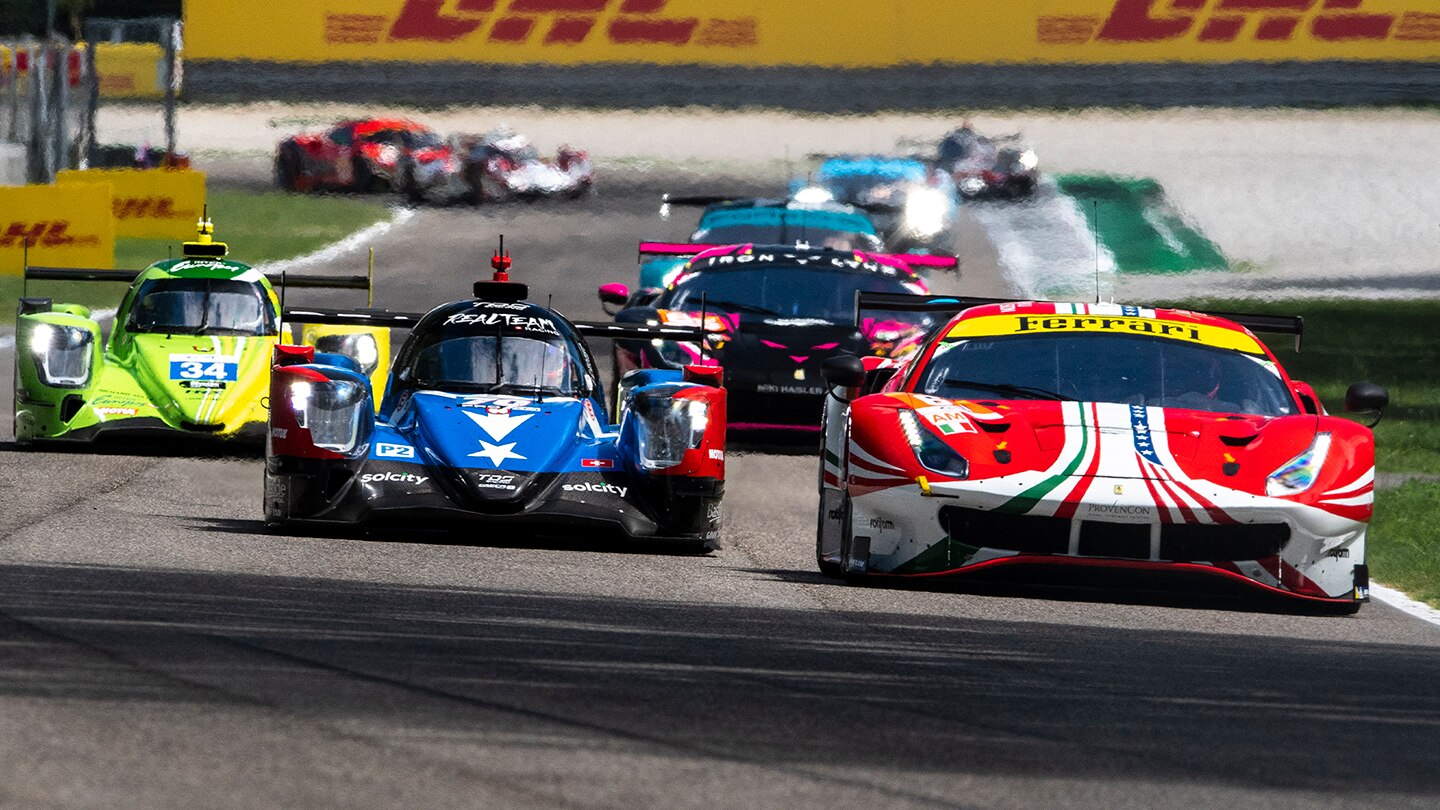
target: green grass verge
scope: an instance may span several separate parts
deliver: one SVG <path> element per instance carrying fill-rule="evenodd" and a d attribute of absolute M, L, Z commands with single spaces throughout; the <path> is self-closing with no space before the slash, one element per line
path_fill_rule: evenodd
<path fill-rule="evenodd" d="M 1266 341 L 1293 377 L 1312 384 L 1330 412 L 1342 415 L 1345 389 L 1353 382 L 1368 380 L 1388 387 L 1392 404 L 1376 429 L 1377 467 L 1382 471 L 1440 474 L 1440 341 L 1436 341 L 1431 330 L 1440 317 L 1440 301 L 1372 302 L 1340 301 L 1299 301 L 1271 302 L 1210 300 L 1183 304 L 1195 308 L 1222 311 L 1302 315 L 1306 319 L 1303 351 L 1296 353 L 1289 339 L 1272 335 Z"/>
<path fill-rule="evenodd" d="M 230 245 L 230 258 L 253 264 L 290 258 L 311 252 L 389 217 L 389 211 L 380 198 L 302 195 L 279 192 L 251 192 L 217 189 L 208 192 L 208 211 L 216 227 L 216 238 Z M 28 294 L 98 308 L 116 306 L 126 290 L 125 285 L 96 283 L 36 282 L 29 285 Z M 117 238 L 114 267 L 121 269 L 140 269 L 154 262 L 180 253 L 181 240 Z M 12 302 L 22 294 L 21 278 L 4 278 L 0 280 L 0 300 Z M 0 305 L 0 324 L 13 324 L 15 315 L 13 304 Z"/>
<path fill-rule="evenodd" d="M 1312 384 L 1331 413 L 1341 413 L 1345 388 L 1354 381 L 1368 380 L 1387 386 L 1392 404 L 1375 430 L 1377 467 L 1380 471 L 1440 474 L 1440 346 L 1430 330 L 1440 315 L 1440 301 L 1376 302 L 1330 301 L 1261 302 L 1247 301 L 1189 302 L 1190 307 L 1224 311 L 1302 315 L 1305 319 L 1304 347 L 1298 355 L 1286 339 L 1266 340 L 1293 377 Z M 1367 561 L 1374 579 L 1440 608 L 1440 543 L 1435 542 L 1435 527 L 1440 524 L 1440 483 L 1412 481 L 1397 489 L 1377 491 L 1374 517 L 1368 538 Z"/>
<path fill-rule="evenodd" d="M 1440 545 L 1435 542 L 1435 530 L 1440 493 L 1440 482 L 1411 481 L 1397 489 L 1378 492 L 1374 517 L 1368 538 L 1367 560 L 1373 579 L 1440 608 Z"/>

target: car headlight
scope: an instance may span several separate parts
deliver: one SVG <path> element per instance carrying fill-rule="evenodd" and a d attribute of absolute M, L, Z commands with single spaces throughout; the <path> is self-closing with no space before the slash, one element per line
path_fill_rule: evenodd
<path fill-rule="evenodd" d="M 289 390 L 290 404 L 299 427 L 309 430 L 312 445 L 339 453 L 351 452 L 359 442 L 362 417 L 367 408 L 364 385 L 342 380 L 311 381 L 302 380 L 291 383 Z"/>
<path fill-rule="evenodd" d="M 35 361 L 39 377 L 45 385 L 57 388 L 81 388 L 88 384 L 91 372 L 92 350 L 94 335 L 90 330 L 74 326 L 41 323 L 35 326 L 30 339 L 30 348 Z"/>
<path fill-rule="evenodd" d="M 795 192 L 792 198 L 795 202 L 803 204 L 822 204 L 834 201 L 834 195 L 828 190 L 824 188 L 816 186 L 808 186 Z"/>
<path fill-rule="evenodd" d="M 959 187 L 962 192 L 969 194 L 977 194 L 984 191 L 986 187 L 985 181 L 981 178 L 977 177 L 966 177 L 959 181 Z"/>
<path fill-rule="evenodd" d="M 368 333 L 355 333 L 338 335 L 325 335 L 316 339 L 316 351 L 331 353 L 342 354 L 355 360 L 363 374 L 370 375 L 378 365 L 379 356 L 378 345 L 373 335 Z"/>
<path fill-rule="evenodd" d="M 638 393 L 632 400 L 629 411 L 636 419 L 636 434 L 641 464 L 645 469 L 664 469 L 681 463 L 687 450 L 699 448 L 708 425 L 708 404 L 702 400 L 673 398 L 671 391 L 657 392 Z"/>
<path fill-rule="evenodd" d="M 1033 171 L 1038 165 L 1038 157 L 1034 151 L 1027 149 L 1018 156 L 1017 163 L 1024 171 Z"/>
<path fill-rule="evenodd" d="M 903 216 L 903 223 L 906 230 L 921 237 L 933 237 L 943 230 L 949 202 L 943 193 L 935 189 L 923 188 L 911 192 L 906 201 Z"/>
<path fill-rule="evenodd" d="M 918 416 L 911 410 L 900 410 L 898 414 L 902 432 L 920 464 L 927 469 L 955 479 L 964 479 L 968 477 L 968 461 L 939 438 L 919 424 Z"/>
<path fill-rule="evenodd" d="M 1293 496 L 1308 490 L 1315 482 L 1328 454 L 1331 443 L 1331 433 L 1323 432 L 1317 434 L 1310 447 L 1271 473 L 1266 482 L 1266 495 L 1273 497 Z"/>

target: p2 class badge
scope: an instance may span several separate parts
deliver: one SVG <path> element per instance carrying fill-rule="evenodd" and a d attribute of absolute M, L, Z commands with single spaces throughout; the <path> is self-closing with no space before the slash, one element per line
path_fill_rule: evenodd
<path fill-rule="evenodd" d="M 375 456 L 378 458 L 390 458 L 413 459 L 416 457 L 415 448 L 409 445 L 394 443 L 377 442 L 375 446 Z"/>

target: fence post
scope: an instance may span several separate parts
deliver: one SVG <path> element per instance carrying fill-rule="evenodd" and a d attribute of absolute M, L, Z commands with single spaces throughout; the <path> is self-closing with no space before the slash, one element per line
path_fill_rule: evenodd
<path fill-rule="evenodd" d="M 177 57 L 176 24 L 172 23 L 165 26 L 164 45 L 165 73 L 164 104 L 164 124 L 166 144 L 165 166 L 173 165 L 176 153 L 176 82 L 177 78 L 176 61 Z"/>
<path fill-rule="evenodd" d="M 19 118 L 20 114 L 19 93 L 20 76 L 19 65 L 21 57 L 21 46 L 17 43 L 14 49 L 12 69 L 8 82 L 7 93 L 7 99 L 9 114 L 8 130 L 6 134 L 6 140 L 13 143 L 18 143 L 20 131 Z"/>
<path fill-rule="evenodd" d="M 48 167 L 49 180 L 53 181 L 59 168 L 72 168 L 69 139 L 70 125 L 69 117 L 70 113 L 69 60 L 71 46 L 52 45 L 53 90 L 54 94 L 51 156 L 52 161 Z"/>
<path fill-rule="evenodd" d="M 86 43 L 83 77 L 86 84 L 86 102 L 82 110 L 81 127 L 78 145 L 78 161 L 80 169 L 88 169 L 93 156 L 97 142 L 96 126 L 99 102 L 99 79 L 96 69 L 96 44 L 95 29 L 87 24 L 85 37 Z"/>
<path fill-rule="evenodd" d="M 44 137 L 46 112 L 46 85 L 45 52 L 43 48 L 33 44 L 29 49 L 29 80 L 27 89 L 30 96 L 30 110 L 29 131 L 26 138 L 28 156 L 28 182 L 34 183 L 49 182 L 45 176 L 46 156 L 49 141 Z"/>

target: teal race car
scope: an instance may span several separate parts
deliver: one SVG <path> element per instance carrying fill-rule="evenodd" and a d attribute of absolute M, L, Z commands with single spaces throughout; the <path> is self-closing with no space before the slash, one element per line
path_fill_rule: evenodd
<path fill-rule="evenodd" d="M 88 307 L 37 297 L 20 298 L 16 329 L 14 432 L 20 446 L 40 442 L 91 442 L 105 438 L 135 438 L 153 446 L 170 438 L 189 443 L 202 439 L 263 441 L 268 417 L 266 402 L 273 349 L 285 328 L 280 319 L 281 300 L 271 279 L 251 266 L 225 258 L 228 246 L 213 240 L 210 220 L 201 219 L 199 240 L 185 243 L 182 258 L 161 260 L 140 271 L 25 267 L 25 284 L 44 280 L 126 283 L 130 286 L 115 312 L 108 340 L 102 339 L 101 320 Z M 301 336 L 318 350 L 350 355 L 365 372 L 384 382 L 389 364 L 388 329 L 305 328 Z M 369 276 L 287 276 L 281 282 L 284 287 L 370 289 Z"/>
<path fill-rule="evenodd" d="M 801 244 L 817 248 L 828 247 L 840 250 L 881 251 L 884 243 L 867 213 L 851 206 L 830 202 L 809 202 L 798 199 L 768 199 L 665 195 L 660 216 L 668 218 L 671 208 L 677 206 L 703 206 L 705 210 L 689 240 L 691 244 L 716 246 L 734 244 Z M 677 276 L 687 261 L 685 257 L 645 258 L 641 265 L 638 289 L 663 289 Z"/>

